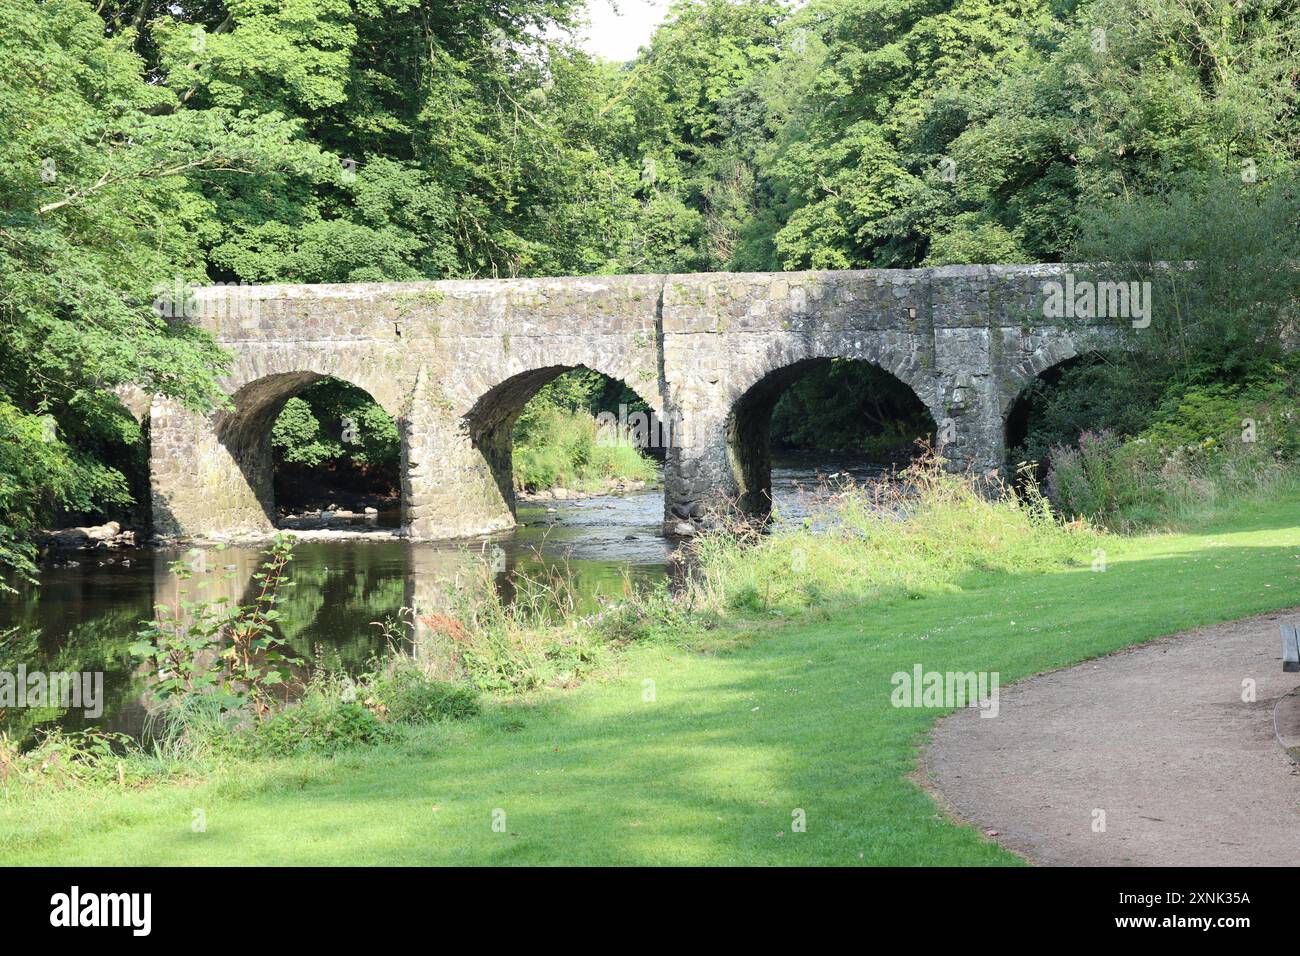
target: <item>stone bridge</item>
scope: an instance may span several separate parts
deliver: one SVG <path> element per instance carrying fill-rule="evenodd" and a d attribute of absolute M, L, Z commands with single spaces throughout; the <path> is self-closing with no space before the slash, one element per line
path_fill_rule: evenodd
<path fill-rule="evenodd" d="M 264 533 L 275 526 L 270 427 L 287 400 L 324 376 L 334 376 L 366 390 L 399 424 L 404 531 L 413 538 L 457 537 L 498 531 L 514 525 L 510 427 L 526 402 L 549 380 L 581 365 L 628 384 L 671 428 L 665 467 L 665 518 L 669 528 L 700 521 L 719 503 L 763 511 L 770 491 L 769 422 L 780 392 L 812 367 L 838 358 L 864 360 L 885 369 L 909 386 L 933 416 L 944 455 L 956 466 L 986 473 L 1004 466 L 1006 416 L 1015 397 L 1041 372 L 1088 349 L 1097 330 L 1043 317 L 1044 282 L 1060 279 L 1066 267 L 1035 265 L 759 274 L 663 275 L 364 284 L 215 287 L 198 290 L 201 322 L 235 358 L 225 383 L 232 407 L 204 417 L 159 399 L 149 406 L 153 522 L 163 537 Z"/>

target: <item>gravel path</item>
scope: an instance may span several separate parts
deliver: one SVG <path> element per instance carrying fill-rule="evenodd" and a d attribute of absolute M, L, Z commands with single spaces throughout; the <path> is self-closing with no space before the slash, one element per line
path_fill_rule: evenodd
<path fill-rule="evenodd" d="M 982 720 L 976 710 L 962 710 L 938 723 L 923 761 L 922 780 L 955 817 L 977 825 L 993 839 L 1034 862 L 1052 865 L 1300 865 L 1300 771 L 1276 740 L 1273 715 L 1276 700 L 1300 685 L 1300 674 L 1282 672 L 1278 621 L 1300 616 L 1300 608 L 1196 630 L 1001 688 L 999 717 Z M 1243 702 L 1243 679 L 1255 679 L 1256 702 Z"/>

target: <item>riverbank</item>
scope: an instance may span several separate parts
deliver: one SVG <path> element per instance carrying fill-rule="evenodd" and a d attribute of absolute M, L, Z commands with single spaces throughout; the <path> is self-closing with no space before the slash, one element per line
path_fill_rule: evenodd
<path fill-rule="evenodd" d="M 120 791 L 113 787 L 36 794 L 9 788 L 0 802 L 0 863 L 160 864 L 681 863 L 1011 864 L 1019 860 L 971 828 L 952 824 L 912 781 L 919 746 L 943 708 L 891 706 L 891 676 L 920 664 L 928 671 L 998 671 L 1002 684 L 1180 630 L 1299 604 L 1300 501 L 1291 493 L 1284 500 L 1242 507 L 1198 534 L 1104 539 L 1102 561 L 1040 574 L 1017 570 L 966 569 L 948 588 L 888 595 L 866 608 L 795 612 L 790 605 L 734 614 L 685 648 L 667 638 L 626 648 L 607 671 L 576 690 L 548 690 L 488 706 L 478 719 L 427 726 L 400 742 L 324 757 L 233 762 L 182 781 Z"/>
<path fill-rule="evenodd" d="M 522 488 L 517 491 L 518 501 L 539 502 L 578 500 L 614 495 L 634 494 L 660 487 L 661 483 L 657 475 L 648 480 L 619 477 L 595 479 L 586 484 L 573 488 L 567 488 L 560 486 L 536 489 Z"/>

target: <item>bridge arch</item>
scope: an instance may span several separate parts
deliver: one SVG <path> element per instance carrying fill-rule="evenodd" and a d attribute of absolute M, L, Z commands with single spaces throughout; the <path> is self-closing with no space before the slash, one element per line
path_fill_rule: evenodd
<path fill-rule="evenodd" d="M 512 525 L 516 506 L 513 470 L 513 427 L 525 407 L 546 385 L 569 372 L 586 370 L 623 385 L 658 415 L 663 405 L 656 390 L 650 391 L 634 383 L 627 371 L 598 361 L 571 364 L 548 365 L 516 372 L 494 384 L 481 394 L 463 416 L 463 427 L 471 443 L 481 457 L 499 496 L 499 507 L 507 512 Z M 499 520 L 505 521 L 504 512 Z"/>
<path fill-rule="evenodd" d="M 817 370 L 828 368 L 837 360 L 870 367 L 885 374 L 896 386 L 896 395 L 910 395 L 913 413 L 929 418 L 928 437 L 933 441 L 937 421 L 942 419 L 936 415 L 937 393 L 930 380 L 909 360 L 910 350 L 898 349 L 896 343 L 886 344 L 860 339 L 844 347 L 813 347 L 802 350 L 802 354 L 773 357 L 762 366 L 762 372 L 751 379 L 745 388 L 734 387 L 725 422 L 725 443 L 739 508 L 749 515 L 764 516 L 770 512 L 772 503 L 772 430 L 773 414 L 779 401 L 795 383 Z"/>
<path fill-rule="evenodd" d="M 1021 381 L 1019 387 L 1005 397 L 1000 407 L 1008 476 L 1014 478 L 1026 443 L 1031 434 L 1035 406 L 1044 396 L 1057 389 L 1066 387 L 1059 382 L 1068 371 L 1093 363 L 1104 362 L 1109 351 L 1105 343 L 1095 342 L 1078 347 L 1072 345 L 1053 350 L 1050 364 L 1039 363 L 1040 367 Z M 1039 456 L 1035 478 L 1042 481 L 1046 476 L 1048 461 Z"/>
<path fill-rule="evenodd" d="M 287 402 L 318 382 L 335 378 L 366 393 L 400 424 L 401 407 L 394 387 L 378 381 L 372 374 L 357 374 L 342 361 L 308 362 L 285 357 L 268 363 L 261 357 L 240 362 L 227 379 L 228 405 L 208 416 L 197 415 L 168 400 L 155 399 L 149 413 L 151 432 L 150 474 L 155 532 L 164 536 L 189 534 L 194 527 L 218 529 L 225 534 L 262 534 L 274 530 L 277 521 L 274 485 L 273 425 Z"/>
<path fill-rule="evenodd" d="M 305 349 L 300 347 L 249 350 L 240 353 L 223 385 L 237 406 L 250 406 L 279 401 L 280 405 L 315 382 L 327 378 L 338 379 L 366 392 L 396 421 L 407 412 L 411 384 L 409 377 L 400 373 L 400 365 L 389 353 L 380 354 L 365 348 L 337 348 Z"/>
<path fill-rule="evenodd" d="M 584 361 L 580 351 L 559 356 L 553 354 L 526 368 L 515 367 L 489 384 L 481 381 L 482 391 L 470 401 L 455 401 L 440 391 L 424 376 L 417 384 L 406 429 L 408 456 L 403 475 L 404 497 L 411 503 L 412 533 L 422 537 L 458 537 L 500 531 L 515 525 L 515 480 L 513 476 L 513 428 L 522 411 L 543 387 L 566 372 L 586 370 L 623 385 L 659 415 L 663 404 L 657 390 L 646 389 L 645 375 L 638 383 L 635 369 L 593 358 Z M 447 496 L 446 489 L 455 489 L 455 506 Z M 464 395 L 468 383 L 462 380 L 456 387 Z M 651 376 L 649 384 L 658 386 Z"/>
<path fill-rule="evenodd" d="M 1004 423 L 1018 401 L 1046 374 L 1069 363 L 1076 361 L 1085 354 L 1094 354 L 1099 351 L 1099 347 L 1077 346 L 1073 339 L 1066 337 L 1057 337 L 1041 345 L 1011 368 L 1008 377 L 1008 387 L 1004 393 L 999 412 Z"/>
<path fill-rule="evenodd" d="M 399 424 L 370 391 L 342 377 L 312 372 L 276 372 L 245 385 L 231 399 L 232 408 L 216 416 L 217 433 L 233 453 L 270 523 L 278 525 L 278 516 L 287 507 L 317 507 L 335 501 L 390 494 L 400 482 L 397 448 L 387 443 L 387 430 Z M 294 445 L 295 437 L 294 424 L 281 436 L 289 442 L 285 447 L 274 447 L 282 413 L 293 398 L 307 399 L 316 410 L 293 422 L 301 427 L 314 422 L 326 447 L 336 440 L 352 452 L 324 460 L 298 460 L 285 452 Z M 368 408 L 372 401 L 391 419 L 387 426 Z M 365 467 L 357 467 L 352 457 L 360 450 L 367 454 Z"/>

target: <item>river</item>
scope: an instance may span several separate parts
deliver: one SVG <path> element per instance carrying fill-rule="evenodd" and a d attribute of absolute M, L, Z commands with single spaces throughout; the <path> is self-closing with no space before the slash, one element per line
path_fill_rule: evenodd
<path fill-rule="evenodd" d="M 378 622 L 397 618 L 402 608 L 435 606 L 451 581 L 487 560 L 495 571 L 497 585 L 508 595 L 520 574 L 536 575 L 547 566 L 566 562 L 581 602 L 594 607 L 602 596 L 617 597 L 627 582 L 645 584 L 663 580 L 669 572 L 673 543 L 661 536 L 662 492 L 653 491 L 570 500 L 521 502 L 518 509 L 519 529 L 485 538 L 450 542 L 414 542 L 386 537 L 301 541 L 296 548 L 281 603 L 280 632 L 297 656 L 355 672 L 388 646 Z M 137 549 L 64 555 L 42 567 L 39 586 L 20 585 L 18 595 L 0 595 L 0 671 L 89 672 L 103 673 L 103 713 L 91 717 L 82 710 L 15 708 L 0 716 L 0 729 L 22 740 L 39 728 L 57 725 L 72 730 L 90 727 L 138 735 L 145 718 L 143 678 L 127 647 L 156 603 L 175 604 L 178 584 L 168 567 L 185 551 Z M 778 456 L 773 465 L 773 497 L 779 520 L 800 520 L 807 513 L 809 495 L 830 474 L 859 481 L 881 474 L 881 468 L 865 462 L 822 454 Z M 245 545 L 201 551 L 197 559 L 208 597 L 225 596 L 233 602 L 243 602 L 262 550 Z"/>

